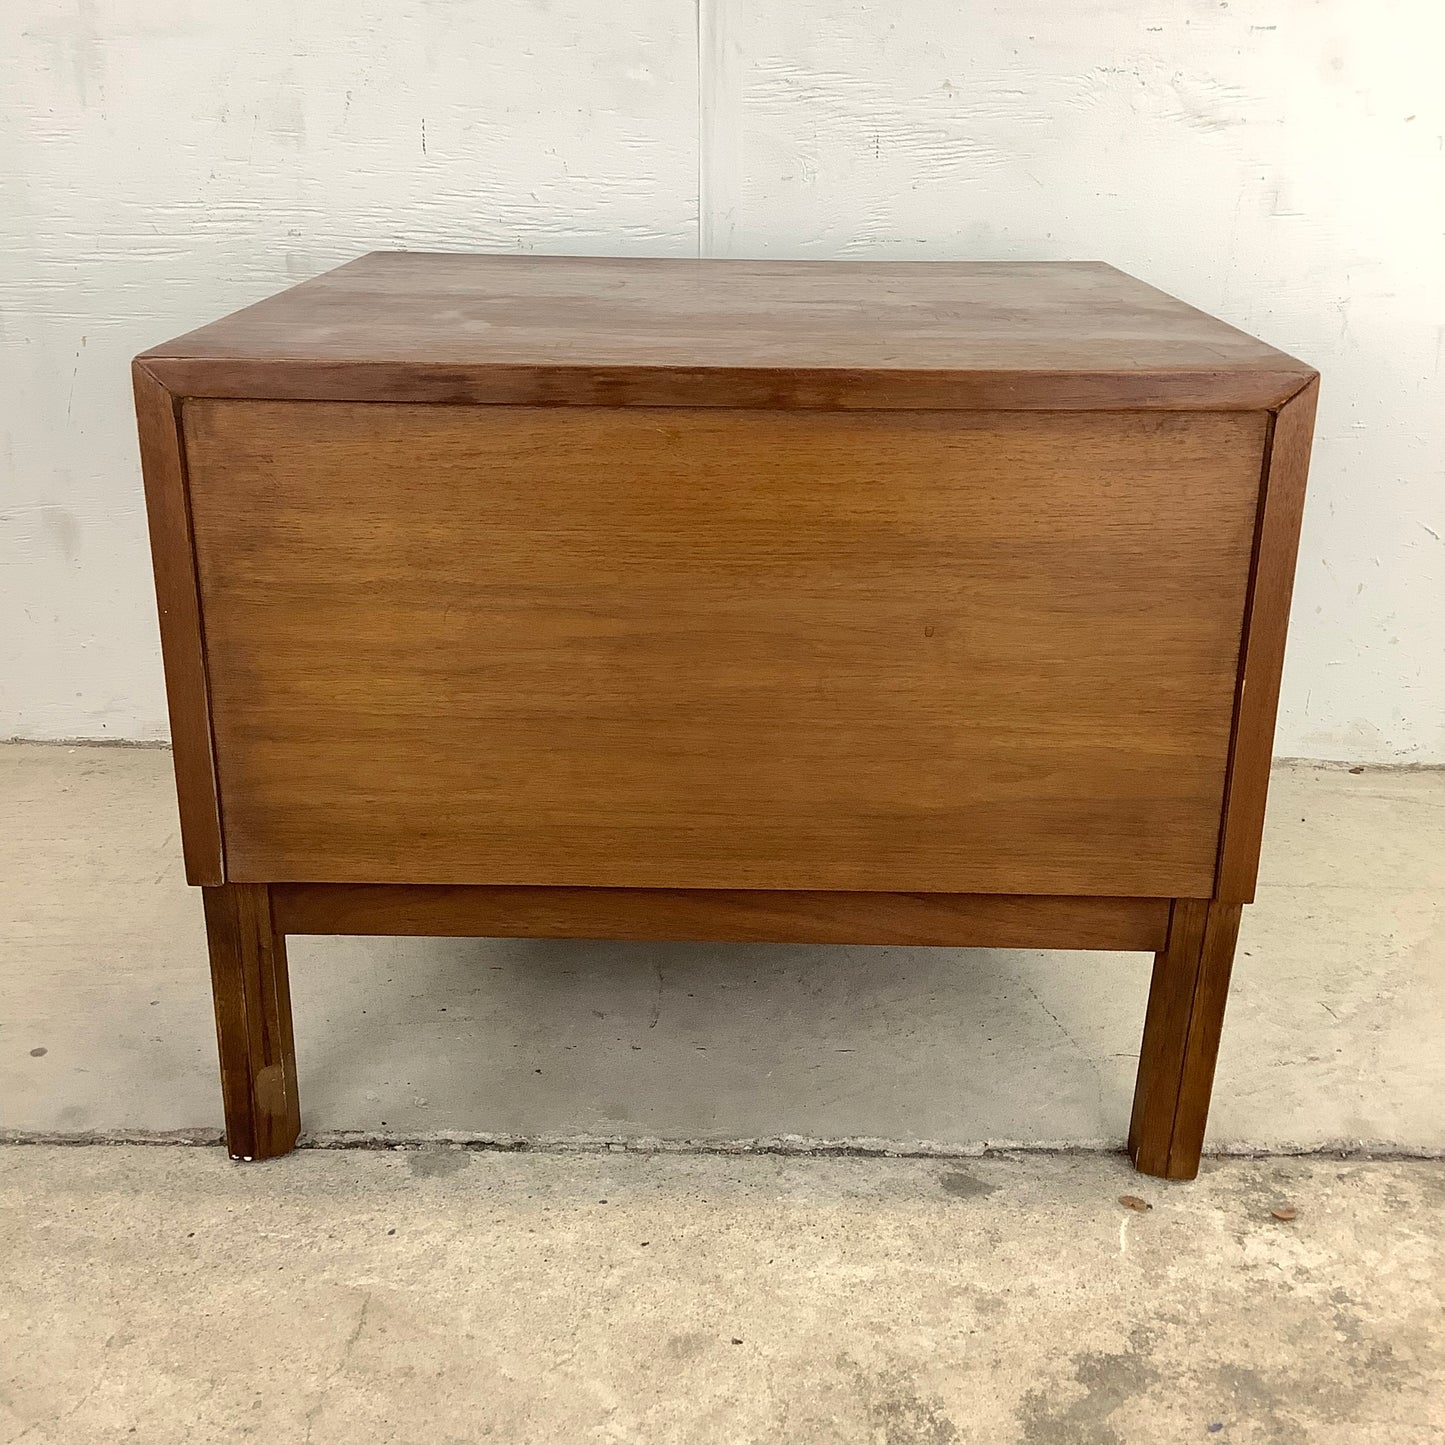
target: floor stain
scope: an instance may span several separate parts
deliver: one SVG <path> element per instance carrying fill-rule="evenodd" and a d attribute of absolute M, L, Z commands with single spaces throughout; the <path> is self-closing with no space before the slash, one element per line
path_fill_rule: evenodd
<path fill-rule="evenodd" d="M 1431 1346 L 1396 1319 L 1390 1325 L 1396 1340 L 1380 1337 L 1363 1304 L 1340 1287 L 1329 1292 L 1328 1305 L 1316 1311 L 1302 1311 L 1294 1318 L 1294 1335 L 1275 1342 L 1287 1346 L 1288 1358 L 1271 1363 L 1223 1361 L 1214 1372 L 1216 1389 L 1269 1445 L 1292 1445 L 1301 1438 L 1300 1402 L 1308 1401 L 1311 1410 L 1333 1420 L 1356 1420 L 1368 1415 L 1371 1399 L 1410 1387 L 1414 1369 L 1405 1360 L 1417 1358 Z M 1293 1360 L 1310 1360 L 1309 1371 L 1294 1367 Z"/>
<path fill-rule="evenodd" d="M 884 1445 L 958 1445 L 961 1439 L 939 1396 L 921 1393 L 915 1375 L 904 1366 L 870 1370 L 845 1359 L 844 1364 L 851 1372 L 872 1431 L 872 1438 Z"/>
<path fill-rule="evenodd" d="M 444 1177 L 466 1170 L 471 1160 L 470 1152 L 463 1149 L 441 1148 L 427 1148 L 408 1151 L 406 1155 L 408 1166 L 414 1178 L 435 1178 Z"/>
<path fill-rule="evenodd" d="M 1060 1406 L 1056 1386 L 1030 1389 L 1023 1397 L 1018 1414 L 1022 1445 L 1123 1445 L 1123 1438 L 1110 1421 L 1115 1412 L 1157 1383 L 1160 1377 L 1150 1358 L 1155 1341 L 1152 1330 L 1138 1325 L 1130 1334 L 1128 1347 L 1121 1351 L 1083 1351 L 1073 1355 L 1074 1379 L 1085 1393 Z"/>
<path fill-rule="evenodd" d="M 986 1196 L 995 1192 L 998 1186 L 987 1182 L 964 1170 L 955 1170 L 942 1175 L 939 1182 L 944 1192 L 957 1198 L 974 1198 Z"/>
<path fill-rule="evenodd" d="M 693 1358 L 703 1353 L 713 1342 L 713 1337 L 701 1331 L 686 1331 L 671 1335 L 666 1342 L 666 1353 L 673 1359 L 684 1360 Z"/>

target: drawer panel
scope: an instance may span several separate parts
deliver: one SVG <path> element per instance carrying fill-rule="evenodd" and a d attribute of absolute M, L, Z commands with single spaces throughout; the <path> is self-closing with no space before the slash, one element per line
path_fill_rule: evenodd
<path fill-rule="evenodd" d="M 1207 896 L 1212 888 L 1266 420 L 1263 413 L 1024 413 L 757 411 L 189 400 L 183 418 L 228 878 L 241 881 L 394 882 Z"/>

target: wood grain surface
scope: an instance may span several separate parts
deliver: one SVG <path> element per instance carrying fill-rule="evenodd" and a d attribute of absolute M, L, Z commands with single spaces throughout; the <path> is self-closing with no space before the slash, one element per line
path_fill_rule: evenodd
<path fill-rule="evenodd" d="M 1235 730 L 1215 895 L 1222 900 L 1246 903 L 1254 899 L 1273 750 L 1277 711 L 1319 384 L 1315 379 L 1277 413 L 1271 429 L 1259 515 L 1240 676 Z"/>
<path fill-rule="evenodd" d="M 219 884 L 224 878 L 218 792 L 215 778 L 207 680 L 193 549 L 189 503 L 177 402 L 141 364 L 135 364 L 132 375 L 158 613 L 186 876 L 190 884 Z"/>
<path fill-rule="evenodd" d="M 1139 1171 L 1167 1179 L 1194 1179 L 1198 1173 L 1242 905 L 1181 898 L 1173 906 L 1167 946 L 1156 955 L 1143 1035 L 1128 1145 L 1131 1157 Z"/>
<path fill-rule="evenodd" d="M 864 413 L 477 408 L 196 401 L 184 410 L 229 875 L 232 880 L 969 892 L 1138 897 L 1204 896 L 1212 890 L 1266 421 L 1263 414 Z"/>
<path fill-rule="evenodd" d="M 1276 406 L 1314 373 L 1303 363 L 1105 264 L 1051 262 L 779 262 L 375 253 L 145 353 L 146 364 L 179 396 L 462 403 L 765 407 L 1260 409 Z"/>
<path fill-rule="evenodd" d="M 210 958 L 228 1149 L 233 1158 L 262 1159 L 284 1154 L 293 1148 L 301 1126 L 285 937 L 276 924 L 267 887 L 242 883 L 202 889 Z"/>
<path fill-rule="evenodd" d="M 270 889 L 278 930 L 306 934 L 537 937 L 938 946 L 986 948 L 1064 948 L 1157 951 L 1165 946 L 1170 908 L 1168 900 L 761 890 L 644 889 L 306 884 L 276 884 Z"/>

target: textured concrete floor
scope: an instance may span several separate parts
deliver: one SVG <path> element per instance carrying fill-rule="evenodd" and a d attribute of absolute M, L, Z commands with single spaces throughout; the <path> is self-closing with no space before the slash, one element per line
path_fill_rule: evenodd
<path fill-rule="evenodd" d="M 1178 1440 L 1364 1445 L 1445 1441 L 1445 1165 L 1437 1159 L 1213 1158 L 1193 1186 L 1143 1180 L 1114 1152 L 1125 1130 L 1149 960 L 1125 955 L 308 938 L 290 945 L 305 1123 L 310 1137 L 428 1140 L 420 1149 L 308 1150 L 268 1165 L 232 1166 L 214 1146 L 0 1146 L 0 1442 L 401 1441 L 867 1442 L 871 1445 L 1147 1445 Z M 1277 769 L 1259 904 L 1247 912 L 1209 1139 L 1213 1150 L 1375 1149 L 1429 1155 L 1445 1148 L 1445 774 Z M 0 1138 L 217 1135 L 220 1119 L 200 908 L 180 876 L 168 756 L 158 751 L 0 747 Z M 881 1141 L 898 1150 L 974 1155 L 989 1145 L 1066 1143 L 1095 1151 L 907 1159 L 640 1151 L 649 1139 L 676 1149 L 735 1141 Z M 450 1147 L 445 1138 L 616 1141 L 608 1147 L 511 1153 Z"/>
<path fill-rule="evenodd" d="M 1239 1445 L 1422 1445 L 1445 1437 L 1445 1167 L 1438 1162 L 1214 1161 L 1194 1186 L 1143 1185 L 1115 1155 L 1030 1155 L 965 1161 L 419 1151 L 308 1151 L 271 1165 L 231 1166 L 215 1148 L 14 1146 L 0 1150 L 0 1441 L 52 1445 L 80 1442 L 418 1442 L 866 1442 L 870 1445 L 1113 1445 L 1216 1440 Z M 1146 1214 L 1119 1206 L 1125 1190 L 1153 1202 Z M 1286 1201 L 1299 1211 L 1288 1224 L 1270 1214 Z"/>
<path fill-rule="evenodd" d="M 314 1138 L 341 1135 L 707 1140 L 860 1140 L 967 1152 L 991 1144 L 1119 1146 L 1125 1134 L 1149 968 L 1146 955 L 463 940 L 293 939 L 290 946 L 304 1126 Z M 1275 770 L 1259 900 L 1246 914 L 1220 1064 L 1208 1147 L 1235 1150 L 1357 1146 L 1440 1153 L 1445 1138 L 1445 772 L 1362 772 L 1292 765 Z M 200 904 L 181 876 L 169 755 L 161 751 L 7 745 L 0 757 L 0 1134 L 218 1131 L 220 1111 Z"/>

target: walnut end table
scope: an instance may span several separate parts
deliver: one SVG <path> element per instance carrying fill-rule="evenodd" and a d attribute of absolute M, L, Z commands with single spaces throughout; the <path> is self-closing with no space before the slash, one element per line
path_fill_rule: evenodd
<path fill-rule="evenodd" d="M 139 357 L 134 374 L 187 875 L 204 893 L 230 1154 L 268 1158 L 294 1146 L 300 1122 L 284 938 L 293 933 L 560 936 L 1150 950 L 1156 953 L 1128 1147 L 1140 1171 L 1177 1179 L 1197 1172 L 1237 928 L 1254 886 L 1318 376 L 1307 366 L 1103 264 L 768 263 L 400 254 L 372 254 Z"/>

